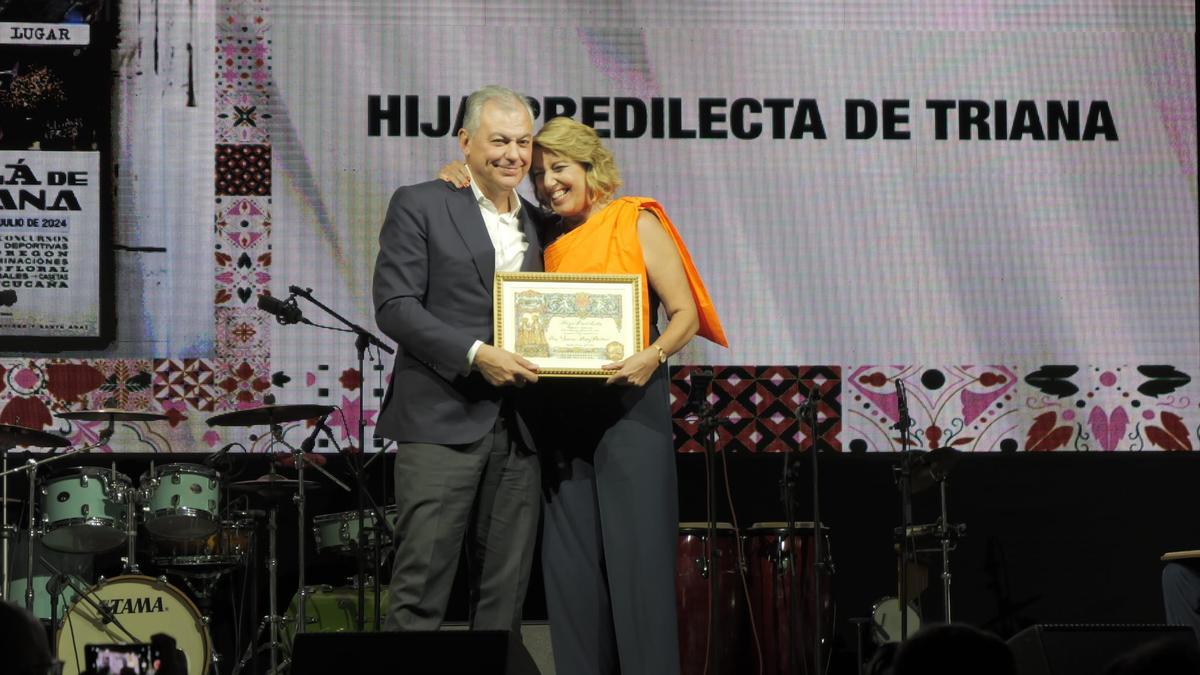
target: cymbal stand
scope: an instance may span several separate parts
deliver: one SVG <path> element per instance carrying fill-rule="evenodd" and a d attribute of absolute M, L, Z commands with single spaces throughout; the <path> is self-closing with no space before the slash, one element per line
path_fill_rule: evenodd
<path fill-rule="evenodd" d="M 113 434 L 113 420 L 110 419 L 108 425 L 99 435 L 97 442 L 74 451 L 50 456 L 40 460 L 34 460 L 31 456 L 22 466 L 0 471 L 0 479 L 23 471 L 28 472 L 28 518 L 29 538 L 26 564 L 27 582 L 25 594 L 25 606 L 28 611 L 33 612 L 34 594 L 34 553 L 40 532 L 36 526 L 36 514 L 37 472 L 40 467 L 79 454 L 83 454 L 96 447 L 106 444 Z M 5 563 L 7 561 L 7 549 L 8 539 L 6 535 L 3 539 Z M 5 567 L 5 584 L 8 584 L 8 568 Z M 7 451 L 3 454 L 7 459 Z"/>
<path fill-rule="evenodd" d="M 365 534 L 362 514 L 366 508 L 366 502 L 370 502 L 377 519 L 376 528 L 386 527 L 386 519 L 367 491 L 365 480 L 365 467 L 362 457 L 365 453 L 365 354 L 368 347 L 373 346 L 389 354 L 394 354 L 394 350 L 369 331 L 347 319 L 314 297 L 311 289 L 291 285 L 287 288 L 291 295 L 302 297 L 345 326 L 347 328 L 334 330 L 348 330 L 356 335 L 355 343 L 359 372 L 358 395 L 358 436 L 360 448 L 357 457 L 348 457 L 348 464 L 353 470 L 356 484 L 358 528 L 361 540 L 356 548 L 356 559 L 360 580 L 365 572 L 364 552 L 361 539 Z M 359 583 L 356 617 L 356 626 L 359 631 L 364 630 L 365 584 Z M 373 586 L 375 599 L 374 622 L 377 631 L 380 627 L 380 573 L 375 569 Z M 379 566 L 380 552 L 380 532 L 376 530 L 375 545 L 375 565 Z"/>
<path fill-rule="evenodd" d="M 279 672 L 279 651 L 282 646 L 281 637 L 281 624 L 284 618 L 279 615 L 277 572 L 278 563 L 277 552 L 277 518 L 278 506 L 276 500 L 271 499 L 268 510 L 268 558 L 266 562 L 268 574 L 268 594 L 269 600 L 268 615 L 263 618 L 255 634 L 249 641 L 246 649 L 241 658 L 232 671 L 233 675 L 238 675 L 250 660 L 265 647 L 270 653 L 270 673 L 274 675 Z M 257 645 L 259 637 L 264 630 L 268 631 L 269 644 L 265 645 Z M 275 475 L 273 463 L 267 475 Z M 301 606 L 303 609 L 303 596 L 301 596 Z"/>
<path fill-rule="evenodd" d="M 34 505 L 35 501 L 37 476 L 37 462 L 30 458 L 27 465 L 31 468 L 28 472 L 28 492 L 29 496 L 28 509 L 28 525 L 29 531 L 27 551 L 27 579 L 25 595 L 25 609 L 31 612 L 34 610 L 34 562 L 35 546 L 38 539 L 37 534 L 35 511 Z"/>
<path fill-rule="evenodd" d="M 307 625 L 306 611 L 307 607 L 306 570 L 306 523 L 305 506 L 306 502 L 304 469 L 308 461 L 304 456 L 300 447 L 293 446 L 284 440 L 282 426 L 274 421 L 271 425 L 272 440 L 291 450 L 297 472 L 297 494 L 292 498 L 297 510 L 297 546 L 298 606 L 296 635 L 305 632 Z M 271 583 L 274 595 L 274 588 L 277 583 L 275 572 L 276 561 L 274 540 L 276 523 L 274 508 L 271 514 L 270 527 Z M 277 609 L 276 598 L 271 597 L 272 617 Z M 274 648 L 272 654 L 272 671 L 276 665 Z M 277 635 L 272 635 L 273 646 L 276 641 Z M 325 420 L 322 416 L 321 423 Z"/>
<path fill-rule="evenodd" d="M 907 535 L 911 525 L 912 477 L 911 453 L 908 449 L 910 443 L 909 436 L 909 428 L 911 424 L 903 382 L 898 376 L 895 380 L 898 410 L 898 419 L 895 426 L 899 431 L 901 442 L 901 456 L 900 465 L 895 468 L 900 497 L 901 511 L 901 521 L 902 543 L 899 586 L 901 631 L 900 636 L 901 642 L 908 638 L 908 570 L 912 548 L 910 539 Z"/>
<path fill-rule="evenodd" d="M 135 575 L 140 574 L 136 559 L 137 521 L 137 515 L 140 505 L 145 502 L 145 497 L 140 488 L 135 487 L 131 484 L 123 493 L 122 497 L 126 503 L 127 524 L 126 522 L 127 548 L 123 573 Z M 112 465 L 113 484 L 115 484 L 116 465 L 114 461 Z M 150 477 L 154 477 L 153 461 L 150 466 Z"/>
<path fill-rule="evenodd" d="M 952 577 L 950 565 L 950 552 L 956 548 L 957 540 L 962 537 L 966 528 L 964 524 L 951 524 L 948 519 L 948 505 L 947 488 L 948 482 L 946 473 L 934 470 L 933 475 L 939 486 L 941 512 L 937 530 L 942 561 L 942 570 L 941 577 L 944 607 L 944 616 L 946 624 L 952 622 L 952 610 L 951 593 Z"/>
<path fill-rule="evenodd" d="M 0 585 L 0 600 L 8 599 L 10 588 L 10 579 L 9 554 L 10 537 L 16 532 L 16 527 L 8 525 L 8 480 L 2 480 L 2 496 L 0 496 L 0 571 L 3 575 L 3 581 Z M 8 452 L 17 446 L 14 444 L 0 445 L 0 476 L 8 473 Z"/>

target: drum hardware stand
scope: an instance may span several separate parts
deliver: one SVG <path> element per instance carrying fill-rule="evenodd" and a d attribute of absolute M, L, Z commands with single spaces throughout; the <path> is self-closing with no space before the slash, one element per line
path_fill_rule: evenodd
<path fill-rule="evenodd" d="M 363 545 L 366 534 L 362 517 L 368 502 L 377 519 L 376 527 L 387 527 L 383 514 L 367 491 L 365 469 L 362 456 L 366 453 L 365 424 L 365 355 L 368 347 L 373 346 L 389 354 L 394 354 L 394 350 L 368 330 L 350 321 L 313 297 L 312 289 L 291 285 L 288 290 L 292 297 L 302 297 L 345 326 L 345 329 L 317 326 L 333 330 L 353 332 L 356 336 L 355 343 L 359 375 L 358 392 L 358 411 L 357 436 L 360 445 L 358 457 L 350 456 L 347 463 L 353 471 L 357 498 L 356 503 L 360 541 L 356 549 L 356 560 L 359 577 L 365 575 L 365 565 Z M 374 624 L 376 630 L 380 630 L 380 575 L 376 569 L 374 588 L 375 601 Z M 358 632 L 364 630 L 365 590 L 360 583 L 356 624 Z M 380 534 L 377 530 L 375 538 L 375 564 L 380 564 Z M 304 602 L 302 596 L 300 618 L 303 623 Z M 301 595 L 305 591 L 301 583 Z"/>
<path fill-rule="evenodd" d="M 807 421 L 810 429 L 810 452 L 812 477 L 812 506 L 814 535 L 812 576 L 814 593 L 813 660 L 813 674 L 820 675 L 823 671 L 823 615 L 821 581 L 823 575 L 832 572 L 832 566 L 826 559 L 824 548 L 824 530 L 820 512 L 819 483 L 819 449 L 818 440 L 816 385 L 807 393 L 805 400 L 796 410 L 797 422 Z M 795 540 L 794 496 L 791 492 L 796 480 L 795 465 L 790 464 L 791 451 L 784 456 L 784 478 L 782 482 L 787 531 L 788 563 L 791 593 L 788 599 L 788 620 L 789 672 L 796 675 L 800 655 L 797 637 L 799 624 L 798 611 L 799 588 L 796 577 L 798 561 Z M 786 554 L 781 547 L 780 554 L 781 558 Z"/>
<path fill-rule="evenodd" d="M 930 530 L 938 542 L 937 549 L 919 549 L 915 540 L 918 534 L 915 530 L 920 526 L 914 526 L 906 538 L 912 540 L 911 549 L 914 553 L 925 552 L 937 552 L 941 555 L 942 571 L 940 576 L 944 606 L 944 619 L 947 624 L 952 622 L 951 584 L 952 576 L 950 569 L 950 552 L 956 548 L 958 539 L 964 536 L 966 525 L 950 523 L 948 518 L 947 479 L 948 471 L 941 466 L 936 459 L 929 459 L 927 454 L 921 461 L 919 468 L 927 470 L 930 476 L 939 486 L 940 514 L 939 519 Z"/>
<path fill-rule="evenodd" d="M 370 581 L 374 598 L 373 621 L 374 629 L 377 633 L 381 629 L 380 572 L 382 557 L 381 543 L 383 532 L 388 529 L 385 514 L 366 488 L 366 478 L 365 469 L 384 453 L 378 452 L 368 461 L 362 464 L 360 455 L 343 451 L 327 426 L 320 424 L 321 428 L 339 453 L 347 455 L 347 463 L 353 474 L 357 500 L 358 539 L 355 546 L 356 572 L 354 587 L 358 592 L 356 616 L 356 630 L 362 632 L 365 626 L 365 616 L 366 582 Z M 366 540 L 369 532 L 374 532 L 370 561 L 371 573 L 367 571 Z M 372 518 L 372 526 L 364 527 L 364 511 L 368 511 Z"/>
<path fill-rule="evenodd" d="M 893 426 L 899 430 L 901 445 L 901 457 L 899 466 L 894 468 L 900 494 L 902 542 L 899 589 L 901 629 L 900 637 L 901 643 L 908 638 L 908 570 L 911 553 L 910 538 L 906 535 L 910 530 L 912 498 L 912 453 L 908 449 L 910 443 L 909 428 L 912 422 L 907 405 L 906 394 L 902 380 L 898 377 L 894 379 L 897 397 L 898 413 L 897 423 Z"/>
<path fill-rule="evenodd" d="M 97 442 L 73 451 L 47 457 L 41 460 L 35 460 L 31 457 L 21 466 L 0 471 L 0 479 L 23 471 L 28 473 L 28 520 L 29 536 L 26 565 L 27 581 L 25 595 L 25 608 L 33 613 L 34 597 L 34 558 L 36 546 L 40 538 L 40 531 L 36 526 L 36 513 L 37 473 L 41 466 L 90 451 L 107 443 L 113 432 L 113 423 L 111 419 L 107 426 L 99 435 Z M 3 540 L 5 564 L 7 562 L 8 537 L 4 535 Z M 8 569 L 5 565 L 5 585 L 8 586 Z M 7 465 L 7 450 L 3 454 Z M 8 507 L 4 506 L 5 514 Z M 3 481 L 7 487 L 7 480 Z"/>
<path fill-rule="evenodd" d="M 307 520 L 305 509 L 306 501 L 304 472 L 306 465 L 316 469 L 345 491 L 351 491 L 348 486 L 307 456 L 316 436 L 325 425 L 328 413 L 317 419 L 313 432 L 299 447 L 293 447 L 282 440 L 282 428 L 279 424 L 272 425 L 273 437 L 291 450 L 297 473 L 297 495 L 293 498 L 298 514 L 298 580 L 300 605 L 297 616 L 297 634 L 307 632 L 306 607 L 307 594 L 305 577 L 306 567 Z"/>
<path fill-rule="evenodd" d="M 946 478 L 943 474 L 939 483 L 941 514 L 939 525 L 939 535 L 942 560 L 942 572 L 941 576 L 943 591 L 945 623 L 952 623 L 951 584 L 952 578 L 950 568 L 950 531 L 952 527 L 957 535 L 959 533 L 958 526 L 953 526 L 948 522 L 947 507 L 947 483 Z"/>
<path fill-rule="evenodd" d="M 119 621 L 114 613 L 106 606 L 102 602 L 98 602 L 89 596 L 89 589 L 81 587 L 70 577 L 46 560 L 45 556 L 39 556 L 40 561 L 45 568 L 50 571 L 54 578 L 59 579 L 67 584 L 75 593 L 78 601 L 84 601 L 95 610 L 104 624 L 112 624 L 127 636 L 132 643 L 142 642 L 135 636 Z"/>
<path fill-rule="evenodd" d="M 140 573 L 136 557 L 137 524 L 136 516 L 139 506 L 144 503 L 146 497 L 140 488 L 136 488 L 131 485 L 122 495 L 118 495 L 118 499 L 123 499 L 126 503 L 127 524 L 126 522 L 127 549 L 123 573 L 136 575 Z M 152 480 L 154 476 L 153 463 L 151 463 L 150 473 Z M 116 466 L 115 461 L 112 465 L 112 472 L 115 478 Z"/>
<path fill-rule="evenodd" d="M 857 675 L 864 675 L 864 670 L 865 666 L 864 659 L 864 629 L 873 622 L 873 618 L 863 617 L 856 617 L 849 620 L 855 627 L 856 642 L 855 647 L 857 670 Z"/>
<path fill-rule="evenodd" d="M 273 499 L 268 511 L 268 586 L 269 604 L 268 615 L 263 618 L 255 634 L 250 640 L 240 660 L 233 669 L 233 675 L 238 675 L 245 666 L 252 658 L 256 658 L 258 652 L 267 648 L 270 653 L 270 673 L 279 673 L 279 650 L 282 646 L 280 639 L 280 625 L 284 619 L 278 613 L 277 572 L 277 506 Z M 264 630 L 268 631 L 269 642 L 265 645 L 257 645 L 260 636 Z M 273 464 L 268 475 L 274 474 Z M 300 601 L 303 608 L 303 594 Z"/>

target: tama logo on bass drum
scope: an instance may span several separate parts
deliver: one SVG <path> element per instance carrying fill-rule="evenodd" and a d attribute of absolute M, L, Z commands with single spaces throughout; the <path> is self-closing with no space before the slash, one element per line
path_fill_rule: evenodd
<path fill-rule="evenodd" d="M 116 598 L 103 601 L 112 614 L 132 614 L 155 613 L 163 613 L 167 611 L 164 607 L 162 597 L 140 597 L 136 598 Z"/>

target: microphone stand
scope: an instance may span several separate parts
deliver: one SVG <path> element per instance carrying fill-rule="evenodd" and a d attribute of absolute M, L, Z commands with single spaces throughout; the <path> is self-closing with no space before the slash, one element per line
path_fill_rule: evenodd
<path fill-rule="evenodd" d="M 796 675 L 800 653 L 796 638 L 798 632 L 797 599 L 798 592 L 796 580 L 795 549 L 795 510 L 794 496 L 792 491 L 795 484 L 795 473 L 791 462 L 793 454 L 790 450 L 784 453 L 784 475 L 782 481 L 782 496 L 785 513 L 785 528 L 784 535 L 780 540 L 778 553 L 780 565 L 787 565 L 789 587 L 784 596 L 787 614 L 787 639 L 788 675 Z M 797 420 L 803 420 L 806 402 L 797 409 Z"/>
<path fill-rule="evenodd" d="M 898 376 L 895 380 L 898 409 L 898 420 L 895 426 L 899 432 L 902 446 L 900 466 L 896 468 L 901 506 L 901 555 L 899 589 L 900 618 L 901 624 L 900 638 L 902 642 L 908 638 L 908 575 L 910 552 L 911 503 L 912 495 L 911 483 L 912 469 L 909 433 L 911 422 L 908 410 L 905 389 L 902 381 Z"/>
<path fill-rule="evenodd" d="M 826 571 L 827 563 L 824 550 L 824 528 L 820 513 L 818 437 L 817 432 L 817 404 L 815 389 L 808 391 L 805 401 L 796 409 L 797 421 L 807 421 L 809 426 L 810 452 L 812 479 L 812 505 L 814 538 L 813 547 L 812 585 L 814 593 L 813 620 L 813 674 L 818 675 L 822 672 L 823 630 L 822 576 Z M 784 490 L 790 560 L 789 571 L 792 592 L 789 596 L 789 644 L 794 645 L 789 664 L 789 671 L 794 674 L 801 654 L 796 639 L 798 592 L 796 573 L 796 553 L 794 508 L 791 490 L 796 480 L 792 468 L 785 468 Z M 790 458 L 785 455 L 785 467 Z"/>
<path fill-rule="evenodd" d="M 352 469 L 357 487 L 357 498 L 356 502 L 360 540 L 356 550 L 356 560 L 360 579 L 356 623 L 357 630 L 362 631 L 364 626 L 365 594 L 365 563 L 362 538 L 364 534 L 363 513 L 369 499 L 376 514 L 376 527 L 382 527 L 386 525 L 383 515 L 368 494 L 365 480 L 363 458 L 365 454 L 365 354 L 368 347 L 373 346 L 391 355 L 395 351 L 366 329 L 350 321 L 313 297 L 311 289 L 291 285 L 288 289 L 291 294 L 305 299 L 345 326 L 356 335 L 355 344 L 359 374 L 358 393 L 358 419 L 357 430 L 360 447 L 357 457 L 348 457 L 348 464 Z M 380 624 L 380 583 L 378 570 L 375 570 L 373 587 L 375 603 L 374 620 L 377 631 Z M 380 536 L 376 536 L 375 550 L 376 556 L 375 565 L 379 563 Z"/>
<path fill-rule="evenodd" d="M 103 624 L 111 623 L 128 637 L 132 643 L 142 642 L 122 624 L 111 610 L 102 602 L 98 602 L 89 596 L 90 589 L 84 588 L 78 585 L 70 576 L 65 574 L 46 560 L 45 556 L 39 556 L 42 565 L 53 574 L 53 579 L 57 579 L 69 585 L 76 595 L 78 600 L 84 601 L 96 611 Z M 29 586 L 33 586 L 31 577 L 29 581 Z"/>
<path fill-rule="evenodd" d="M 702 367 L 693 371 L 690 376 L 689 404 L 696 409 L 699 429 L 702 435 L 706 468 L 706 493 L 709 506 L 707 517 L 707 538 L 705 550 L 705 564 L 708 571 L 709 589 L 709 631 L 707 645 L 707 661 L 711 666 L 713 675 L 720 675 L 722 651 L 719 646 L 721 633 L 720 626 L 720 575 L 715 544 L 717 533 L 715 507 L 716 503 L 716 452 L 714 434 L 719 424 L 713 407 L 707 399 L 713 378 L 712 368 Z"/>

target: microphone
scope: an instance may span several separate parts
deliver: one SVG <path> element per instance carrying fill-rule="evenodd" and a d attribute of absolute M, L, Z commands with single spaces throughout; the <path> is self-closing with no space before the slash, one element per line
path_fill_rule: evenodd
<path fill-rule="evenodd" d="M 13 306 L 17 301 L 17 295 L 16 290 L 8 290 L 0 291 L 0 306 Z"/>
<path fill-rule="evenodd" d="M 907 404 L 905 388 L 901 379 L 897 377 L 894 381 L 897 395 L 898 415 L 897 423 L 892 427 L 900 430 L 904 430 L 909 426 L 910 420 Z"/>
<path fill-rule="evenodd" d="M 61 574 L 53 574 L 46 584 L 46 590 L 54 599 L 61 595 L 65 583 Z"/>
<path fill-rule="evenodd" d="M 814 411 L 817 404 L 817 399 L 813 390 L 810 390 L 805 393 L 805 399 L 796 407 L 796 415 L 797 419 L 803 421 L 810 417 Z"/>
<path fill-rule="evenodd" d="M 242 445 L 237 442 L 231 442 L 222 447 L 202 460 L 202 464 L 210 467 L 214 466 L 229 452 L 232 447 Z"/>
<path fill-rule="evenodd" d="M 325 418 L 321 417 L 317 421 L 310 435 L 301 443 L 300 450 L 304 453 L 312 453 L 314 448 L 317 436 L 320 434 L 325 425 Z"/>
<path fill-rule="evenodd" d="M 703 404 L 705 403 L 711 383 L 714 378 L 712 367 L 699 367 L 690 373 L 690 382 L 691 384 L 685 410 L 689 410 L 700 411 Z"/>
<path fill-rule="evenodd" d="M 282 301 L 269 295 L 261 294 L 258 297 L 257 308 L 275 316 L 280 324 L 293 324 L 305 321 L 302 312 L 295 302 L 294 297 L 289 297 L 287 301 Z"/>

